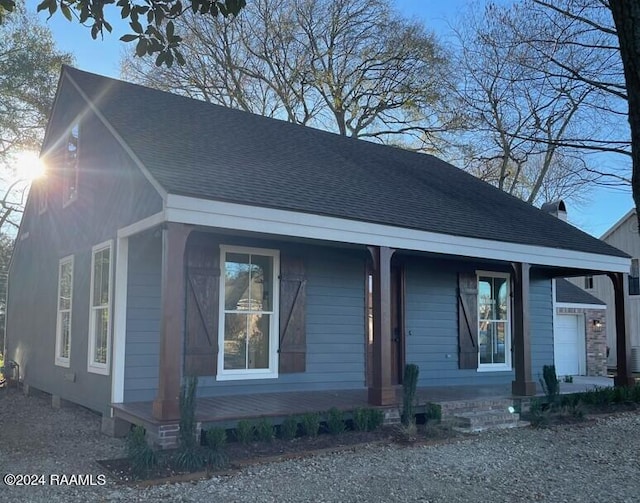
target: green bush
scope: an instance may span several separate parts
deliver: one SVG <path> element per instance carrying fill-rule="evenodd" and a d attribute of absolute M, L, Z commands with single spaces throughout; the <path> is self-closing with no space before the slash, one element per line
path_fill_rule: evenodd
<path fill-rule="evenodd" d="M 441 405 L 434 403 L 427 403 L 426 405 L 425 418 L 426 422 L 431 422 L 440 423 L 442 418 L 442 414 Z"/>
<path fill-rule="evenodd" d="M 403 425 L 415 424 L 415 400 L 419 371 L 418 365 L 413 364 L 407 364 L 404 369 L 403 384 L 403 409 L 401 421 Z"/>
<path fill-rule="evenodd" d="M 353 429 L 356 431 L 367 431 L 368 427 L 369 415 L 366 409 L 358 408 L 353 411 Z"/>
<path fill-rule="evenodd" d="M 287 440 L 292 440 L 297 437 L 298 425 L 298 419 L 294 416 L 289 416 L 284 420 L 280 426 L 280 438 Z"/>
<path fill-rule="evenodd" d="M 144 475 L 151 469 L 156 466 L 158 461 L 156 453 L 148 444 L 146 440 L 146 434 L 145 429 L 141 426 L 134 426 L 127 436 L 126 443 L 126 451 L 134 474 L 138 476 Z"/>
<path fill-rule="evenodd" d="M 205 461 L 197 443 L 196 434 L 195 404 L 197 384 L 197 377 L 191 376 L 187 376 L 182 387 L 179 400 L 180 413 L 179 446 L 175 461 L 177 467 L 187 471 L 194 471 L 203 468 Z"/>
<path fill-rule="evenodd" d="M 270 420 L 266 418 L 262 418 L 259 422 L 256 427 L 256 436 L 258 440 L 265 442 L 272 442 L 275 436 L 273 424 Z"/>
<path fill-rule="evenodd" d="M 207 430 L 206 435 L 206 441 L 209 448 L 213 450 L 222 450 L 226 447 L 227 441 L 227 433 L 225 429 L 217 427 Z"/>
<path fill-rule="evenodd" d="M 305 413 L 301 418 L 301 423 L 302 431 L 303 435 L 311 437 L 317 437 L 320 425 L 320 418 L 319 414 L 315 413 Z"/>
<path fill-rule="evenodd" d="M 543 365 L 543 374 L 542 378 L 539 378 L 539 381 L 543 390 L 547 397 L 549 403 L 555 403 L 557 399 L 560 392 L 560 383 L 558 379 L 556 374 L 555 365 Z"/>
<path fill-rule="evenodd" d="M 544 427 L 548 425 L 549 419 L 550 409 L 543 407 L 543 402 L 539 399 L 535 398 L 530 401 L 529 419 L 532 426 L 537 427 Z"/>
<path fill-rule="evenodd" d="M 376 430 L 381 427 L 384 421 L 384 414 L 382 410 L 376 409 L 366 409 L 368 417 L 367 420 L 367 431 L 372 431 Z"/>
<path fill-rule="evenodd" d="M 253 425 L 247 420 L 242 420 L 237 423 L 235 430 L 235 437 L 238 442 L 242 444 L 248 444 L 253 441 L 255 434 L 255 429 Z"/>
<path fill-rule="evenodd" d="M 327 419 L 326 423 L 328 432 L 333 435 L 338 435 L 344 432 L 346 427 L 345 425 L 343 412 L 334 407 L 327 412 Z"/>

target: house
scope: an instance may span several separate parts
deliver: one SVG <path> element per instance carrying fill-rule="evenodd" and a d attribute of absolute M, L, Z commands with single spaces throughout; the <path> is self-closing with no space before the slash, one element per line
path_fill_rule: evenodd
<path fill-rule="evenodd" d="M 635 209 L 631 209 L 607 231 L 602 235 L 601 240 L 625 252 L 633 258 L 625 280 L 625 304 L 628 316 L 626 329 L 629 333 L 632 355 L 633 371 L 640 372 L 640 238 Z M 612 314 L 615 304 L 615 296 L 611 283 L 606 276 L 601 276 L 593 274 L 574 278 L 569 280 L 585 291 L 604 301 L 607 307 L 606 336 L 606 342 L 608 349 L 608 367 L 616 367 L 618 362 L 616 332 L 617 328 L 616 319 Z"/>
<path fill-rule="evenodd" d="M 268 400 L 298 391 L 328 398 L 353 389 L 373 406 L 395 405 L 405 362 L 420 366 L 420 387 L 507 385 L 515 395 L 532 396 L 541 367 L 554 361 L 552 278 L 606 273 L 616 288 L 616 316 L 623 320 L 622 279 L 631 266 L 628 255 L 434 157 L 344 137 L 201 102 L 64 67 L 42 149 L 49 175 L 31 191 L 10 269 L 7 332 L 7 357 L 18 363 L 24 385 L 49 392 L 57 402 L 72 401 L 103 413 L 105 431 L 122 421 L 155 420 L 158 437 L 175 430 L 181 381 L 184 375 L 199 375 L 198 398 L 251 402 L 252 414 L 264 415 Z M 623 322 L 617 328 L 618 351 L 626 362 L 627 336 Z M 633 382 L 624 364 L 615 382 L 620 385 Z"/>
<path fill-rule="evenodd" d="M 566 279 L 559 278 L 554 280 L 553 284 L 555 304 L 554 309 L 554 365 L 559 376 L 574 376 L 578 375 L 593 376 L 607 376 L 607 355 L 606 322 L 607 308 L 606 303 L 585 291 Z"/>

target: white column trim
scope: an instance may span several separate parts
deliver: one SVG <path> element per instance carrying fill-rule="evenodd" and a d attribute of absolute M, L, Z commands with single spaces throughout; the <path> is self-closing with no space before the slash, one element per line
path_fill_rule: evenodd
<path fill-rule="evenodd" d="M 116 245 L 116 267 L 114 287 L 114 300 L 113 304 L 114 310 L 114 324 L 112 340 L 112 375 L 111 398 L 111 403 L 122 403 L 124 399 L 124 388 L 126 333 L 127 291 L 128 269 L 128 237 L 118 237 Z"/>

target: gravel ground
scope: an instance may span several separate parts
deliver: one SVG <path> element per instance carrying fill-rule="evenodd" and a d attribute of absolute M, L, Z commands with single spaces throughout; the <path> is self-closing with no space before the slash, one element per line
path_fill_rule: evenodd
<path fill-rule="evenodd" d="M 237 474 L 198 482 L 140 488 L 120 486 L 109 480 L 102 486 L 74 486 L 0 487 L 0 502 L 153 502 L 165 500 L 180 502 L 390 502 L 508 502 L 531 501 L 564 502 L 635 502 L 640 500 L 640 414 L 626 413 L 584 425 L 564 426 L 546 430 L 523 429 L 486 433 L 442 445 L 405 448 L 372 446 L 341 453 L 251 467 Z M 93 474 L 95 482 L 104 471 L 94 460 L 122 456 L 123 441 L 99 435 L 99 417 L 78 407 L 53 410 L 44 396 L 26 398 L 14 391 L 0 390 L 0 475 L 10 473 L 61 474 Z"/>

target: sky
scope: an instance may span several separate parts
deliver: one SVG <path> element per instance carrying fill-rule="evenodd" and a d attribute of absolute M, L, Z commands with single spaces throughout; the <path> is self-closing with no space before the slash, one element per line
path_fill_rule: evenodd
<path fill-rule="evenodd" d="M 119 21 L 118 9 L 112 6 L 105 8 L 107 17 L 114 27 L 113 34 L 106 34 L 103 40 L 92 40 L 88 29 L 74 23 L 70 23 L 58 13 L 46 23 L 51 29 L 59 49 L 74 54 L 75 64 L 80 69 L 116 78 L 120 75 L 120 58 L 127 44 L 119 41 L 120 36 L 129 31 L 128 25 Z M 625 189 L 611 189 L 599 187 L 593 190 L 586 201 L 579 206 L 567 207 L 569 221 L 586 232 L 598 237 L 611 227 L 633 207 L 633 202 L 630 187 Z M 406 16 L 414 18 L 422 22 L 445 42 L 451 38 L 449 25 L 465 8 L 470 0 L 392 0 L 395 4 Z M 627 161 L 629 173 L 631 168 L 631 159 L 621 161 L 617 158 L 599 154 L 595 159 L 596 164 L 604 166 Z M 35 11 L 37 0 L 27 0 L 28 9 Z M 39 17 L 46 20 L 46 14 L 41 13 Z M 499 3 L 509 3 L 509 0 L 499 0 Z"/>

